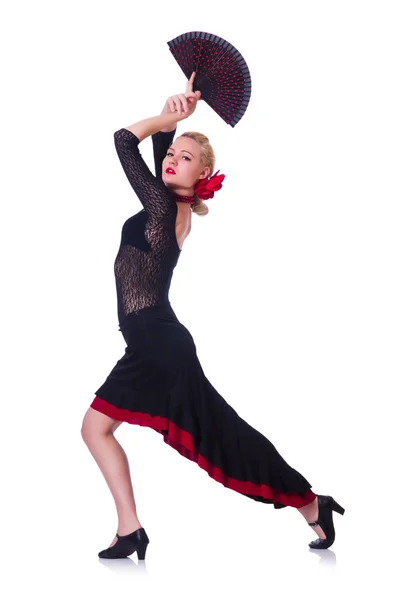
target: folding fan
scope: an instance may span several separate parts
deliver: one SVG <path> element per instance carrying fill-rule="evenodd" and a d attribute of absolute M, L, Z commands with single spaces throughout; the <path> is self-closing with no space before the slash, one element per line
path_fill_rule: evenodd
<path fill-rule="evenodd" d="M 251 96 L 251 78 L 247 64 L 238 50 L 230 43 L 218 36 L 208 33 L 195 31 L 182 34 L 167 43 L 172 54 L 188 80 L 193 71 L 197 72 L 193 84 L 193 91 L 200 90 L 202 99 L 228 124 L 234 127 L 245 113 Z"/>

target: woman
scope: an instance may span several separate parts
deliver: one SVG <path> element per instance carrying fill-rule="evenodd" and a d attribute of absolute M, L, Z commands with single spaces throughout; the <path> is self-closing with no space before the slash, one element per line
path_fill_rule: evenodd
<path fill-rule="evenodd" d="M 335 537 L 332 515 L 333 509 L 343 515 L 344 509 L 329 496 L 316 495 L 307 480 L 284 460 L 270 441 L 241 418 L 208 381 L 199 362 L 194 341 L 189 331 L 177 318 L 168 299 L 171 278 L 185 240 L 191 229 L 192 211 L 205 215 L 208 210 L 199 197 L 212 197 L 205 185 L 214 168 L 214 153 L 206 137 L 196 132 L 187 132 L 174 140 L 176 123 L 187 118 L 195 111 L 201 93 L 193 91 L 194 71 L 184 93 L 168 98 L 161 115 L 145 119 L 115 132 L 114 136 L 117 153 L 126 176 L 144 208 L 124 222 L 119 250 L 115 262 L 115 273 L 120 330 L 127 344 L 124 354 L 99 389 L 83 419 L 82 436 L 103 474 L 115 501 L 118 515 L 117 535 L 108 548 L 98 553 L 101 558 L 122 558 L 137 551 L 139 559 L 144 559 L 149 539 L 138 518 L 127 457 L 113 434 L 122 422 L 150 427 L 162 435 L 165 442 L 207 471 L 210 476 L 225 486 L 254 500 L 273 505 L 276 509 L 291 506 L 300 512 L 319 537 L 308 545 L 312 548 L 329 548 Z M 150 134 L 153 142 L 156 176 L 152 174 L 139 152 L 138 144 Z"/>

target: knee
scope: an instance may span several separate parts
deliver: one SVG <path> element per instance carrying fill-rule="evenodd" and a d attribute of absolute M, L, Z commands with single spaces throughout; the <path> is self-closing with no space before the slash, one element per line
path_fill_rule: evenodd
<path fill-rule="evenodd" d="M 122 422 L 113 419 L 95 410 L 91 407 L 89 407 L 84 416 L 81 427 L 81 435 L 84 441 L 87 443 L 100 436 L 113 434 Z"/>
<path fill-rule="evenodd" d="M 86 444 L 89 438 L 89 428 L 87 424 L 83 418 L 83 420 L 80 432 L 82 438 Z"/>
<path fill-rule="evenodd" d="M 80 433 L 82 438 L 86 444 L 92 439 L 96 432 L 95 424 L 91 416 L 89 409 L 85 414 L 82 421 Z"/>

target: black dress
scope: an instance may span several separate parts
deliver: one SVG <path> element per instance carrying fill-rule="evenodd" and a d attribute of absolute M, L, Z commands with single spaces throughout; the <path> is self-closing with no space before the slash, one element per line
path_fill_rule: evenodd
<path fill-rule="evenodd" d="M 168 297 L 173 272 L 181 252 L 176 239 L 175 224 L 177 214 L 176 195 L 162 182 L 162 162 L 176 132 L 158 132 L 152 136 L 156 175 L 154 176 L 144 161 L 138 148 L 139 140 L 130 130 L 122 128 L 114 133 L 116 150 L 122 166 L 134 191 L 143 205 L 143 209 L 128 219 L 122 227 L 120 247 L 114 263 L 118 308 L 119 328 L 127 345 L 123 354 L 98 390 L 90 407 L 114 419 L 151 428 L 163 436 L 164 441 L 185 457 L 197 463 L 209 476 L 223 485 L 256 501 L 271 504 L 276 508 L 288 506 L 299 508 L 313 501 L 316 497 L 309 482 L 286 462 L 268 439 L 242 419 L 217 391 L 206 377 L 197 356 L 195 343 L 189 331 L 177 318 Z"/>

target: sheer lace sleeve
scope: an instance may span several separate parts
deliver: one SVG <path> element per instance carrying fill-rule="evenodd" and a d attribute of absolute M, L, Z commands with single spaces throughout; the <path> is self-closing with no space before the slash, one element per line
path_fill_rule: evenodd
<path fill-rule="evenodd" d="M 129 130 L 122 128 L 114 133 L 114 140 L 117 153 L 122 166 L 129 182 L 142 204 L 148 215 L 148 225 L 155 225 L 161 222 L 165 217 L 174 215 L 175 206 L 175 202 L 170 192 L 162 181 L 160 171 L 160 178 L 154 176 L 142 157 L 138 145 L 140 142 L 139 138 Z"/>
<path fill-rule="evenodd" d="M 154 157 L 155 169 L 156 177 L 162 179 L 162 163 L 167 153 L 169 146 L 171 145 L 175 135 L 176 129 L 172 130 L 174 131 L 169 132 L 165 132 L 159 131 L 152 135 L 152 140 Z"/>

